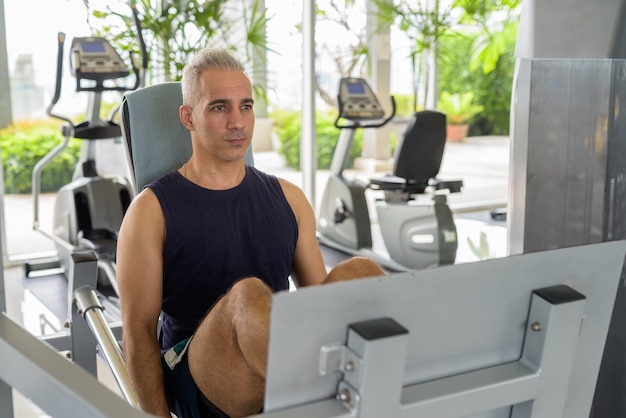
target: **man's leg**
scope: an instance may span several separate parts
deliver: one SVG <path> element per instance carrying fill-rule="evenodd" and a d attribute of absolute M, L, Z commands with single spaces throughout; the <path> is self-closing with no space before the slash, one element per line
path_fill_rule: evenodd
<path fill-rule="evenodd" d="M 248 278 L 237 282 L 224 297 L 220 299 L 200 325 L 190 344 L 188 358 L 190 372 L 197 386 L 212 403 L 233 418 L 258 413 L 263 404 L 267 362 L 270 310 L 272 291 L 264 282 L 255 278 Z M 378 264 L 364 257 L 354 257 L 335 266 L 325 279 L 324 284 L 333 282 L 385 275 L 384 271 Z"/>
<path fill-rule="evenodd" d="M 267 360 L 269 320 L 272 291 L 265 283 L 255 278 L 248 278 L 235 283 L 228 293 L 218 301 L 198 328 L 190 344 L 188 358 L 190 372 L 197 386 L 212 403 L 233 418 L 255 414 L 259 412 L 263 405 Z"/>
<path fill-rule="evenodd" d="M 329 273 L 323 283 L 323 284 L 347 280 L 371 277 L 382 276 L 387 274 L 382 268 L 382 267 L 370 259 L 363 257 L 355 256 L 336 265 Z"/>

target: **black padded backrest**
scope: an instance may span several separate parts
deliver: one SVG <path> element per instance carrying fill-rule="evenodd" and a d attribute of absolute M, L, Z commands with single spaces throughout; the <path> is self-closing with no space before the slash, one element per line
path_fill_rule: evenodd
<path fill-rule="evenodd" d="M 121 114 L 122 124 L 122 134 L 125 142 L 132 180 L 136 192 L 140 192 L 146 185 L 166 174 L 180 168 L 190 157 L 192 152 L 191 137 L 189 132 L 182 124 L 179 118 L 179 108 L 182 103 L 182 90 L 179 82 L 168 82 L 146 87 L 126 94 L 122 106 Z M 246 155 L 245 160 L 248 165 L 254 165 L 252 153 L 252 146 Z"/>
<path fill-rule="evenodd" d="M 402 142 L 399 146 L 395 156 L 394 175 L 409 180 L 426 181 L 437 176 L 439 172 L 446 140 L 446 115 L 436 111 L 422 111 L 415 113 L 404 133 Z"/>

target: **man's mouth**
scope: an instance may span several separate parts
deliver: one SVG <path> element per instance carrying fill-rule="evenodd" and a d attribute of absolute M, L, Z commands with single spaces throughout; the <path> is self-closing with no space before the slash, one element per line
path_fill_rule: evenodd
<path fill-rule="evenodd" d="M 247 140 L 244 138 L 230 138 L 226 140 L 231 144 L 236 145 L 242 145 Z"/>

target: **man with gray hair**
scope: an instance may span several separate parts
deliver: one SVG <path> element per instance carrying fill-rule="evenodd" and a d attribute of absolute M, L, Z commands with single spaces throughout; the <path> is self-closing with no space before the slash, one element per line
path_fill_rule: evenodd
<path fill-rule="evenodd" d="M 143 411 L 167 418 L 172 410 L 178 417 L 243 417 L 262 411 L 266 375 L 271 293 L 289 289 L 289 276 L 298 287 L 342 280 L 383 275 L 383 270 L 371 260 L 356 257 L 338 264 L 328 274 L 317 241 L 314 211 L 302 191 L 295 185 L 245 164 L 244 158 L 250 145 L 255 121 L 251 83 L 241 63 L 229 50 L 207 49 L 199 52 L 185 68 L 182 81 L 183 103 L 179 111 L 180 120 L 191 133 L 193 154 L 183 166 L 148 185 L 133 201 L 124 218 L 118 241 L 117 269 L 123 324 L 123 345 L 129 372 Z M 156 332 L 161 317 L 161 333 Z"/>

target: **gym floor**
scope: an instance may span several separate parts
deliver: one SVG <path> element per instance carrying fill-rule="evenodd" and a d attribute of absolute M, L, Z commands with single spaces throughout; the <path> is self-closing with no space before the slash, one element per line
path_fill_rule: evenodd
<path fill-rule="evenodd" d="M 505 137 L 473 137 L 459 143 L 447 143 L 440 174 L 442 179 L 461 179 L 465 182 L 463 192 L 449 196 L 448 201 L 455 215 L 459 244 L 457 255 L 457 263 L 473 262 L 488 258 L 502 257 L 506 255 L 507 235 L 506 220 L 492 220 L 488 206 L 506 202 L 508 195 L 509 140 Z M 60 289 L 58 284 L 49 286 L 43 282 L 44 278 L 25 279 L 22 266 L 17 264 L 4 270 L 5 291 L 8 316 L 35 335 L 40 335 L 62 329 L 62 322 L 54 312 L 64 312 L 63 302 L 55 304 L 49 300 L 64 300 L 54 294 L 63 294 L 66 289 Z M 54 248 L 51 242 L 32 230 L 32 197 L 7 195 L 4 202 L 8 254 L 12 255 L 30 253 L 52 252 Z M 302 173 L 284 167 L 283 159 L 275 152 L 255 152 L 255 166 L 301 186 L 302 182 Z M 14 400 L 14 418 L 39 418 L 49 416 L 15 391 Z M 41 228 L 51 228 L 51 220 L 44 215 L 52 213 L 54 195 L 43 195 L 40 204 Z M 98 366 L 98 377 L 101 382 L 115 392 L 120 393 L 105 361 L 100 359 Z M 320 203 L 327 176 L 327 172 L 319 171 L 316 177 L 316 202 Z M 48 302 L 44 304 L 29 288 L 34 284 L 46 289 Z M 373 173 L 350 171 L 346 175 L 369 176 Z M 378 240 L 376 228 L 373 228 L 374 242 Z M 32 282 L 25 286 L 24 280 L 42 281 Z M 34 293 L 41 295 L 42 289 Z M 374 173 L 381 176 L 386 173 Z"/>

